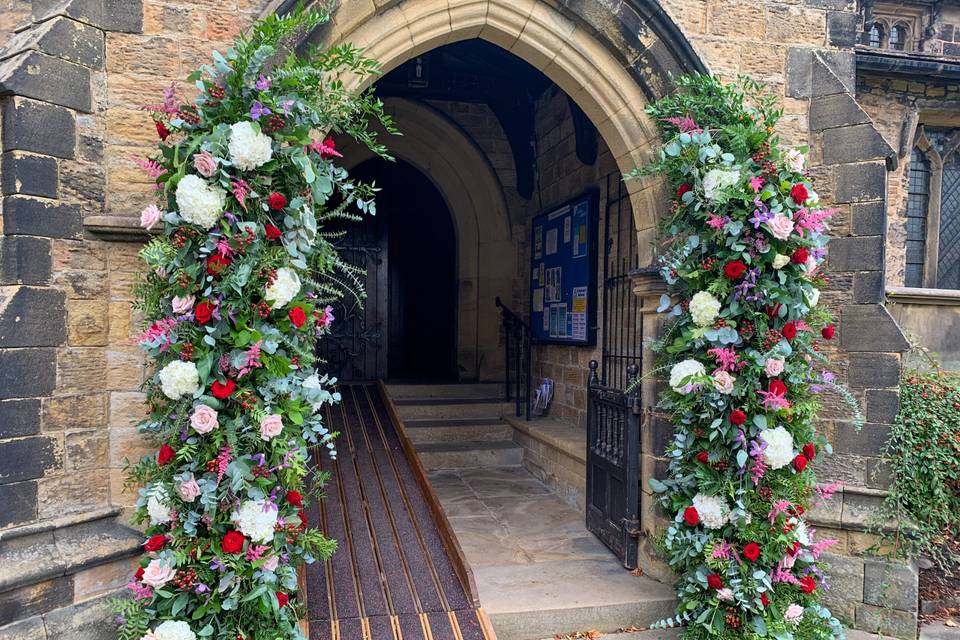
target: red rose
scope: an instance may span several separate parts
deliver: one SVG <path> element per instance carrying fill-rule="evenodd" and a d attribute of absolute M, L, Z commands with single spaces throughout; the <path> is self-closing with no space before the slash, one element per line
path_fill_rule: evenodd
<path fill-rule="evenodd" d="M 170 134 L 169 130 L 163 122 L 157 119 L 155 122 L 157 134 L 162 141 L 165 141 Z"/>
<path fill-rule="evenodd" d="M 236 384 L 232 379 L 227 379 L 226 383 L 221 383 L 216 379 L 211 385 L 211 392 L 214 397 L 221 400 L 229 398 L 234 392 L 236 388 Z"/>
<path fill-rule="evenodd" d="M 166 536 L 158 534 L 150 537 L 143 546 L 147 552 L 154 552 L 162 550 L 166 546 L 167 540 Z"/>
<path fill-rule="evenodd" d="M 221 548 L 224 553 L 235 554 L 241 553 L 245 539 L 243 535 L 236 531 L 228 531 L 224 536 L 221 543 Z"/>
<path fill-rule="evenodd" d="M 802 454 L 798 454 L 793 461 L 793 465 L 797 472 L 802 472 L 806 467 L 808 463 L 807 457 Z"/>
<path fill-rule="evenodd" d="M 770 394 L 771 393 L 777 396 L 782 396 L 786 395 L 787 391 L 787 387 L 781 380 L 775 379 L 770 382 L 768 390 Z"/>
<path fill-rule="evenodd" d="M 167 444 L 163 444 L 160 448 L 158 452 L 157 460 L 158 464 L 162 466 L 167 464 L 173 460 L 175 456 L 175 452 L 173 448 Z"/>
<path fill-rule="evenodd" d="M 698 512 L 695 507 L 689 506 L 684 510 L 683 517 L 684 521 L 690 526 L 697 526 L 700 521 L 700 517 Z"/>
<path fill-rule="evenodd" d="M 778 303 L 774 306 L 768 306 L 764 307 L 764 312 L 768 317 L 772 321 L 777 315 L 782 307 L 782 303 Z"/>
<path fill-rule="evenodd" d="M 138 581 L 142 580 L 145 570 L 143 566 L 139 566 L 134 575 L 134 578 Z"/>
<path fill-rule="evenodd" d="M 783 327 L 781 331 L 782 334 L 787 340 L 792 341 L 796 337 L 797 333 L 797 325 L 793 322 L 787 322 Z"/>
<path fill-rule="evenodd" d="M 688 183 L 682 183 L 678 188 L 676 193 L 677 199 L 682 199 L 683 195 L 688 192 L 692 191 L 693 187 Z"/>
<path fill-rule="evenodd" d="M 798 265 L 801 265 L 806 263 L 808 259 L 809 255 L 807 248 L 801 247 L 794 251 L 791 257 L 791 262 Z"/>
<path fill-rule="evenodd" d="M 275 595 L 276 595 L 279 605 L 281 609 L 288 605 L 289 600 L 289 596 L 285 593 L 277 591 Z"/>
<path fill-rule="evenodd" d="M 765 607 L 769 605 L 769 599 L 765 593 L 760 595 L 760 599 L 763 606 Z"/>
<path fill-rule="evenodd" d="M 816 589 L 817 585 L 815 579 L 811 576 L 806 576 L 799 580 L 800 589 L 806 594 L 811 594 Z"/>
<path fill-rule="evenodd" d="M 808 460 L 814 460 L 816 456 L 816 446 L 812 443 L 805 443 L 802 448 L 803 454 Z"/>
<path fill-rule="evenodd" d="M 745 412 L 739 409 L 736 409 L 731 412 L 730 416 L 730 420 L 733 425 L 739 426 L 743 425 L 747 421 L 747 416 Z"/>
<path fill-rule="evenodd" d="M 277 211 L 284 209 L 288 203 L 287 198 L 282 194 L 278 192 L 271 192 L 268 197 L 267 202 L 270 209 Z"/>
<path fill-rule="evenodd" d="M 710 588 L 718 590 L 723 588 L 724 584 L 722 579 L 719 575 L 715 574 L 709 574 L 707 577 L 707 583 Z"/>
<path fill-rule="evenodd" d="M 746 265 L 740 260 L 734 260 L 736 261 L 731 261 L 725 264 L 723 270 L 726 277 L 732 280 L 737 280 L 743 276 L 747 269 Z"/>
<path fill-rule="evenodd" d="M 835 332 L 835 326 L 831 324 L 823 327 L 821 331 L 821 334 L 824 339 L 829 340 L 833 339 Z"/>
<path fill-rule="evenodd" d="M 755 562 L 759 558 L 761 554 L 761 550 L 758 544 L 754 543 L 749 543 L 744 547 L 743 551 L 743 555 L 752 562 Z"/>
<path fill-rule="evenodd" d="M 197 322 L 202 325 L 206 324 L 211 320 L 214 307 L 212 304 L 207 301 L 202 301 L 195 306 L 195 317 Z"/>
<path fill-rule="evenodd" d="M 708 464 L 709 460 L 709 454 L 705 451 L 700 451 L 696 456 L 697 461 L 703 464 Z"/>
<path fill-rule="evenodd" d="M 809 196 L 807 189 L 803 184 L 795 184 L 790 191 L 790 196 L 798 206 L 803 205 L 807 200 Z"/>
<path fill-rule="evenodd" d="M 293 506 L 298 507 L 302 507 L 302 495 L 296 491 L 292 490 L 287 492 L 286 499 L 287 503 Z"/>
<path fill-rule="evenodd" d="M 290 310 L 288 313 L 289 318 L 291 322 L 295 327 L 299 328 L 305 323 L 306 319 L 306 315 L 302 307 L 298 306 Z"/>
<path fill-rule="evenodd" d="M 218 254 L 214 254 L 208 258 L 206 262 L 208 274 L 217 277 L 221 276 L 231 264 L 230 259 Z"/>
<path fill-rule="evenodd" d="M 280 239 L 282 235 L 282 231 L 277 227 L 271 224 L 267 223 L 265 226 L 265 235 L 267 240 L 275 240 Z"/>

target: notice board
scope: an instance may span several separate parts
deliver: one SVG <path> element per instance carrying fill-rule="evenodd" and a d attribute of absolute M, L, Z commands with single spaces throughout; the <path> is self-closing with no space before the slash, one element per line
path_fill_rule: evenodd
<path fill-rule="evenodd" d="M 540 343 L 591 346 L 596 344 L 597 283 L 597 231 L 599 196 L 597 190 L 592 190 L 557 207 L 535 216 L 532 226 L 530 291 L 530 314 L 533 337 Z"/>

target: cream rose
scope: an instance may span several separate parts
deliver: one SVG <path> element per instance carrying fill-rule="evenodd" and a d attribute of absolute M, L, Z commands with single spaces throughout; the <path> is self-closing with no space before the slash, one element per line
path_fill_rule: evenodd
<path fill-rule="evenodd" d="M 714 385 L 717 391 L 724 395 L 728 395 L 732 393 L 734 389 L 734 385 L 736 378 L 727 371 L 717 370 L 713 374 Z"/>
<path fill-rule="evenodd" d="M 791 262 L 790 257 L 782 254 L 776 254 L 772 262 L 772 266 L 777 270 L 781 269 L 785 266 Z"/>
<path fill-rule="evenodd" d="M 774 377 L 778 376 L 783 372 L 785 363 L 784 359 L 767 358 L 765 362 L 765 372 L 768 377 Z"/>
<path fill-rule="evenodd" d="M 194 296 L 189 294 L 185 296 L 176 296 L 172 298 L 171 303 L 173 313 L 180 314 L 186 313 L 192 309 L 195 302 Z"/>

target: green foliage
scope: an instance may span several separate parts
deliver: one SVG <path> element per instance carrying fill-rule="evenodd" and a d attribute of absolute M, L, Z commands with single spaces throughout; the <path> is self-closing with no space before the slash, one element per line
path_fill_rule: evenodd
<path fill-rule="evenodd" d="M 875 529 L 884 532 L 884 540 L 896 556 L 909 558 L 929 556 L 944 570 L 953 573 L 960 569 L 960 559 L 957 555 L 960 515 L 960 374 L 938 370 L 914 370 L 905 371 L 900 389 L 900 410 L 883 453 L 889 464 L 891 480 L 888 495 L 876 520 Z"/>

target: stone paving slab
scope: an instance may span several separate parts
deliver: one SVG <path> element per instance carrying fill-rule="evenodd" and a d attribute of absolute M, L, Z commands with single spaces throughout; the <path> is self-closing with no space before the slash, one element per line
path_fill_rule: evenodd
<path fill-rule="evenodd" d="M 598 640 L 676 640 L 680 638 L 680 629 L 671 629 L 670 630 L 644 631 L 640 632 L 607 634 L 599 636 Z M 846 634 L 847 640 L 890 640 L 890 636 L 883 636 L 872 634 L 857 630 L 847 629 Z M 960 632 L 956 628 L 947 630 L 955 635 L 929 636 L 929 640 L 960 640 Z M 927 640 L 927 636 L 921 635 L 921 640 Z M 547 638 L 546 640 L 554 640 L 554 638 Z"/>
<path fill-rule="evenodd" d="M 933 624 L 927 625 L 921 628 L 920 636 L 920 640 L 960 640 L 960 626 L 949 627 L 943 622 L 938 622 Z"/>

